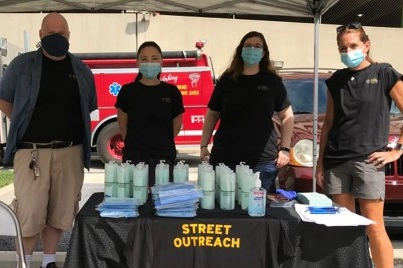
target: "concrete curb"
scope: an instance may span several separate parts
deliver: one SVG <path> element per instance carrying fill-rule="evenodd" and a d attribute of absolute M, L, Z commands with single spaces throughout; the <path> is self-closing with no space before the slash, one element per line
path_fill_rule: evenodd
<path fill-rule="evenodd" d="M 392 243 L 394 250 L 394 258 L 397 259 L 403 259 L 403 241 L 392 241 Z"/>
<path fill-rule="evenodd" d="M 11 184 L 4 187 L 0 188 L 0 201 L 1 201 L 8 205 L 12 205 L 11 204 L 15 196 L 14 195 L 14 184 Z"/>

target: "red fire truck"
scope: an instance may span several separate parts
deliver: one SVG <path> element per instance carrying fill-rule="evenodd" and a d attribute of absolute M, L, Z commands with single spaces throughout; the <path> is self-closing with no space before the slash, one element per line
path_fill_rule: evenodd
<path fill-rule="evenodd" d="M 105 163 L 113 160 L 120 161 L 121 159 L 124 142 L 119 132 L 115 103 L 119 91 L 124 84 L 134 81 L 138 71 L 136 60 L 136 53 L 80 53 L 75 55 L 82 59 L 91 69 L 94 75 L 96 86 L 98 101 L 98 109 L 91 114 L 92 124 L 92 146 L 97 152 L 101 160 Z M 162 71 L 160 79 L 166 82 L 176 85 L 182 94 L 185 110 L 181 131 L 175 140 L 178 150 L 186 146 L 199 146 L 200 142 L 206 108 L 214 86 L 214 73 L 209 63 L 209 59 L 206 54 L 201 51 L 203 43 L 198 41 L 196 44 L 197 50 L 191 51 L 175 51 L 163 52 L 163 62 Z"/>

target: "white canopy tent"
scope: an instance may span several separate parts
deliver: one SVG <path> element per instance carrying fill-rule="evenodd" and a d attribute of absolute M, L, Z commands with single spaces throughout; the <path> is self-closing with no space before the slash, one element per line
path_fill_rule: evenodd
<path fill-rule="evenodd" d="M 42 12 L 59 11 L 57 12 L 70 11 L 79 11 L 100 12 L 108 10 L 163 12 L 211 13 L 240 14 L 252 14 L 284 16 L 305 17 L 314 17 L 314 60 L 313 64 L 314 68 L 314 100 L 313 143 L 314 145 L 313 156 L 314 161 L 317 155 L 318 100 L 318 59 L 319 37 L 319 26 L 321 22 L 321 16 L 331 7 L 340 0 L 0 0 L 0 13 Z M 313 181 L 313 191 L 316 191 L 316 180 L 314 176 Z M 313 162 L 313 174 L 315 174 L 316 168 L 316 161 Z"/>
<path fill-rule="evenodd" d="M 183 12 L 206 13 L 252 14 L 277 15 L 288 16 L 309 16 L 313 17 L 317 14 L 321 15 L 339 0 L 201 0 L 105 0 L 0 0 L 0 12 L 38 12 L 82 10 L 92 11 L 111 10 L 127 10 Z"/>

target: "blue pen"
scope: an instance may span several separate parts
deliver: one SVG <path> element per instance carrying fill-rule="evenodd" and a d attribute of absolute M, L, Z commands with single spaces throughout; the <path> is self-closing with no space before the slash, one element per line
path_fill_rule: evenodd
<path fill-rule="evenodd" d="M 324 207 L 314 206 L 310 206 L 309 208 L 308 206 L 307 212 L 309 212 L 311 214 L 335 214 L 340 212 L 339 208 L 337 207 Z"/>

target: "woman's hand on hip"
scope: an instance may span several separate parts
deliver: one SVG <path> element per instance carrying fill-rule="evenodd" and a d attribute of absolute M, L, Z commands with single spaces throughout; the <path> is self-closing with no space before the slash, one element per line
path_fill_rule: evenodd
<path fill-rule="evenodd" d="M 401 150 L 390 150 L 392 151 L 380 152 L 375 152 L 368 156 L 368 159 L 365 161 L 374 165 L 375 167 L 380 168 L 387 164 L 388 163 L 395 161 L 400 158 L 402 154 L 400 151 Z"/>

